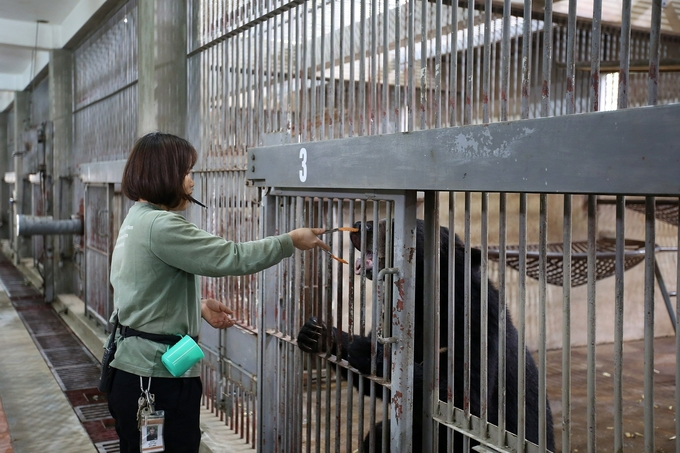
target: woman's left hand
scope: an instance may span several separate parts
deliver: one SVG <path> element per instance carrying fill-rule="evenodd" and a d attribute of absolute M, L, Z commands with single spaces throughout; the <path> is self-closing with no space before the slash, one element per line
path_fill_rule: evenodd
<path fill-rule="evenodd" d="M 231 327 L 235 324 L 235 320 L 230 316 L 234 312 L 222 303 L 214 299 L 205 299 L 201 301 L 201 313 L 203 318 L 214 328 L 223 329 Z"/>

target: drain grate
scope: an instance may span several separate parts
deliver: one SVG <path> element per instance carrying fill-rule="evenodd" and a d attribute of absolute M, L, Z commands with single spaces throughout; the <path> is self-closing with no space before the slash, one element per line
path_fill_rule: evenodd
<path fill-rule="evenodd" d="M 79 418 L 83 422 L 97 420 L 102 420 L 107 419 L 111 417 L 108 407 L 108 403 L 103 403 L 99 404 L 92 404 L 84 406 L 79 406 L 74 408 L 75 411 Z"/>
<path fill-rule="evenodd" d="M 49 311 L 37 310 L 25 310 L 18 313 L 28 327 L 31 333 L 36 336 L 41 335 L 68 334 L 69 332 L 66 326 L 53 310 Z"/>
<path fill-rule="evenodd" d="M 50 349 L 71 348 L 75 348 L 79 347 L 79 341 L 75 339 L 74 335 L 69 334 L 63 335 L 58 334 L 56 335 L 44 335 L 35 337 L 37 342 L 38 342 L 39 346 L 46 350 Z"/>
<path fill-rule="evenodd" d="M 31 298 L 16 299 L 12 299 L 12 303 L 17 310 L 18 311 L 29 309 L 37 309 L 50 310 L 52 309 L 51 305 L 45 303 L 43 296 L 38 294 Z"/>
<path fill-rule="evenodd" d="M 44 355 L 55 370 L 60 374 L 62 368 L 92 364 L 90 365 L 96 365 L 93 358 L 85 353 L 82 348 L 78 348 L 73 348 L 51 349 L 43 350 Z"/>
<path fill-rule="evenodd" d="M 95 443 L 95 447 L 97 448 L 98 453 L 120 453 L 119 441 L 109 441 L 105 442 Z"/>
<path fill-rule="evenodd" d="M 93 365 L 86 366 L 72 367 L 55 370 L 55 376 L 58 382 L 64 391 L 79 389 L 96 388 L 99 382 L 100 372 L 99 368 Z"/>

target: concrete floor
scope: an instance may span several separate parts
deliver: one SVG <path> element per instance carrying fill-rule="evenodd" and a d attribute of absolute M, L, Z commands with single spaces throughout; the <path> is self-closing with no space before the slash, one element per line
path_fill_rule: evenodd
<path fill-rule="evenodd" d="M 16 453 L 57 452 L 92 453 L 97 451 L 93 444 L 27 331 L 7 296 L 3 290 L 0 294 L 0 344 L 2 348 L 0 355 L 0 397 L 6 419 L 12 449 Z"/>
<path fill-rule="evenodd" d="M 675 368 L 676 362 L 675 337 L 663 337 L 655 339 L 654 346 L 654 405 L 654 440 L 656 453 L 671 452 L 676 451 L 675 438 Z M 640 341 L 632 341 L 624 343 L 623 364 L 623 411 L 624 451 L 633 452 L 645 452 L 643 391 L 644 387 L 644 343 Z M 596 354 L 597 362 L 596 393 L 596 452 L 614 452 L 614 364 L 612 343 L 597 346 Z M 572 398 L 571 421 L 572 425 L 571 452 L 587 452 L 587 380 L 586 368 L 587 348 L 572 349 Z M 561 401 L 562 381 L 562 352 L 558 350 L 548 352 L 548 389 L 554 421 L 557 451 L 562 451 L 562 408 Z"/>

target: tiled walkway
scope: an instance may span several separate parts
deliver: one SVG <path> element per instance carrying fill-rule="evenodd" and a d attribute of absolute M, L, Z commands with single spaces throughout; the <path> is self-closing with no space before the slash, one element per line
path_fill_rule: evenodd
<path fill-rule="evenodd" d="M 83 358 L 74 353 L 76 349 L 83 349 L 82 345 L 64 323 L 51 305 L 45 303 L 40 293 L 25 281 L 23 276 L 4 255 L 0 255 L 0 344 L 4 345 L 0 360 L 0 398 L 3 406 L 4 434 L 0 439 L 6 439 L 7 449 L 13 453 L 33 453 L 47 451 L 79 453 L 92 453 L 98 451 L 83 423 L 69 391 L 95 386 L 98 378 L 98 362 L 92 357 Z M 89 372 L 84 367 L 87 361 L 92 368 Z"/>

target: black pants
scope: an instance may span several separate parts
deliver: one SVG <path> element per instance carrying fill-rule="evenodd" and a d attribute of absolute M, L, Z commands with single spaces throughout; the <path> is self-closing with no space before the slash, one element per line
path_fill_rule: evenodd
<path fill-rule="evenodd" d="M 200 404 L 202 393 L 202 385 L 199 377 L 191 378 L 153 378 L 151 380 L 150 393 L 155 394 L 155 409 L 165 411 L 164 435 L 165 453 L 198 453 L 201 435 L 200 426 Z M 138 406 L 138 399 L 141 395 L 139 376 L 116 369 L 111 392 L 108 397 L 109 410 L 115 421 L 116 431 L 120 440 L 120 453 L 140 453 L 140 435 L 136 418 Z M 143 377 L 144 389 L 146 389 L 149 378 Z"/>

